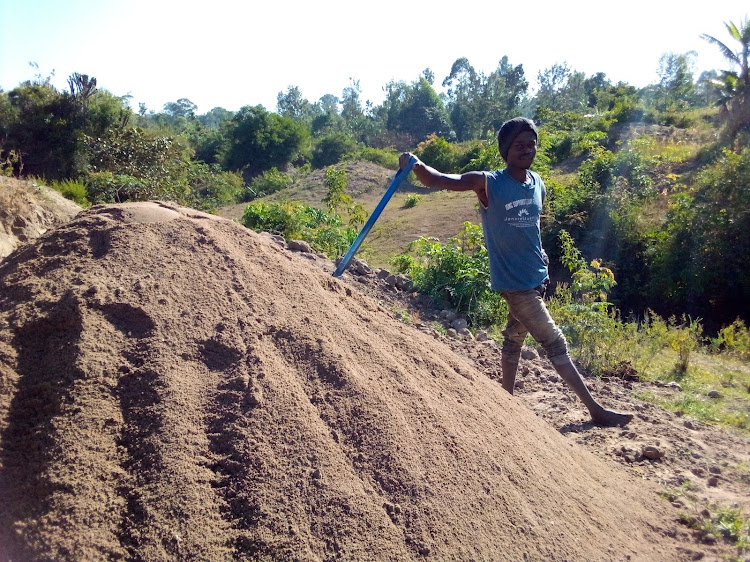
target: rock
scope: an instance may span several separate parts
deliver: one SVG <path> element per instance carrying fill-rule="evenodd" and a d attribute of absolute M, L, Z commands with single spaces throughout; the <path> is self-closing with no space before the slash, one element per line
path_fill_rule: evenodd
<path fill-rule="evenodd" d="M 686 420 L 682 423 L 685 428 L 693 430 L 695 428 L 691 421 L 690 420 Z"/>
<path fill-rule="evenodd" d="M 716 390 L 713 390 L 708 393 L 708 397 L 711 398 L 716 399 L 721 398 L 721 394 L 720 392 Z"/>
<path fill-rule="evenodd" d="M 264 237 L 268 238 L 277 244 L 285 248 L 287 244 L 285 239 L 282 235 L 274 234 L 264 231 L 260 233 Z"/>
<path fill-rule="evenodd" d="M 721 468 L 717 466 L 713 466 L 709 467 L 709 472 L 712 474 L 721 474 L 722 472 Z"/>
<path fill-rule="evenodd" d="M 707 486 L 712 487 L 716 487 L 718 484 L 718 477 L 716 476 L 710 476 L 707 480 Z"/>
<path fill-rule="evenodd" d="M 642 456 L 647 459 L 651 460 L 655 460 L 663 458 L 665 453 L 660 449 L 654 446 L 649 445 L 643 448 L 642 452 Z"/>
<path fill-rule="evenodd" d="M 363 260 L 356 258 L 352 258 L 351 262 L 349 267 L 358 274 L 363 275 L 370 275 L 373 271 L 371 267 Z"/>
<path fill-rule="evenodd" d="M 391 272 L 389 270 L 381 268 L 379 268 L 375 270 L 375 274 L 379 279 L 384 280 L 391 276 Z"/>
<path fill-rule="evenodd" d="M 456 338 L 458 334 L 457 333 L 455 329 L 451 328 L 450 327 L 447 331 L 446 335 L 449 337 L 454 338 Z"/>
<path fill-rule="evenodd" d="M 536 351 L 532 348 L 527 347 L 523 347 L 521 351 L 521 358 L 525 359 L 526 360 L 533 360 L 538 359 L 538 355 Z"/>
<path fill-rule="evenodd" d="M 313 251 L 311 246 L 306 242 L 302 240 L 291 240 L 287 242 L 287 246 L 289 250 L 302 252 L 307 253 L 312 253 Z"/>
<path fill-rule="evenodd" d="M 322 474 L 320 470 L 316 468 L 312 473 L 311 476 L 314 479 L 318 480 L 322 479 Z"/>
<path fill-rule="evenodd" d="M 449 310 L 442 310 L 439 314 L 439 318 L 444 321 L 449 323 L 456 319 L 458 315 L 455 311 Z"/>
<path fill-rule="evenodd" d="M 468 321 L 464 318 L 460 317 L 458 317 L 450 323 L 451 327 L 452 327 L 457 330 L 456 331 L 460 333 L 462 330 L 466 329 L 468 325 Z"/>
<path fill-rule="evenodd" d="M 483 342 L 481 341 L 486 341 L 490 339 L 488 334 L 486 330 L 478 330 L 476 334 L 476 341 Z"/>
<path fill-rule="evenodd" d="M 411 278 L 407 275 L 403 274 L 400 274 L 396 276 L 395 286 L 399 289 L 405 291 L 409 291 L 412 287 L 412 282 Z"/>
<path fill-rule="evenodd" d="M 673 382 L 670 382 L 665 385 L 667 388 L 671 388 L 680 391 L 682 391 L 682 387 L 677 382 L 671 381 Z"/>
<path fill-rule="evenodd" d="M 474 336 L 471 331 L 467 328 L 462 328 L 464 329 L 457 330 L 458 335 L 459 335 L 467 339 L 474 340 Z"/>

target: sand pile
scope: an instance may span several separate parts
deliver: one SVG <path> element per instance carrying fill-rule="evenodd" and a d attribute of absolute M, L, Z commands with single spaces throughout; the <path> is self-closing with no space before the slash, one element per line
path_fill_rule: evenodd
<path fill-rule="evenodd" d="M 175 206 L 151 203 L 94 207 L 0 263 L 0 559 L 25 560 L 222 560 L 231 558 L 273 560 L 680 560 L 680 545 L 661 530 L 667 527 L 653 488 L 568 441 L 440 342 L 395 320 L 373 300 L 270 241 L 234 223 Z"/>

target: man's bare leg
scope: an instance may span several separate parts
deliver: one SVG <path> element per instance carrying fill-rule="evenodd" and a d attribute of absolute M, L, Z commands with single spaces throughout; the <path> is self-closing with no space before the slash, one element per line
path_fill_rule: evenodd
<path fill-rule="evenodd" d="M 518 364 L 502 359 L 501 358 L 502 378 L 501 384 L 504 389 L 512 395 L 514 391 L 514 386 Z"/>
<path fill-rule="evenodd" d="M 589 411 L 594 422 L 601 425 L 611 426 L 624 425 L 631 421 L 633 415 L 628 413 L 622 413 L 606 409 L 596 402 L 594 398 L 592 397 L 578 371 L 571 361 L 556 365 L 552 365 L 561 377 L 573 390 Z M 503 372 L 503 378 L 506 376 Z"/>

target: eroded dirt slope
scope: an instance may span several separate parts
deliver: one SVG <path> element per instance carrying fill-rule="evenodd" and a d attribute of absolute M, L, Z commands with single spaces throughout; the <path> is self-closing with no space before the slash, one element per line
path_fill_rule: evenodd
<path fill-rule="evenodd" d="M 66 199 L 57 191 L 31 181 L 24 181 L 0 176 L 0 261 L 19 246 L 35 239 L 50 229 L 68 222 L 81 210 L 80 206 Z"/>

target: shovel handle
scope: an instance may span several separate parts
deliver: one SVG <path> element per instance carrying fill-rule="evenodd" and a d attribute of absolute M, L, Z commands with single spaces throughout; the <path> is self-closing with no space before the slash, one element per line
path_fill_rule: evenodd
<path fill-rule="evenodd" d="M 374 224 L 381 213 L 392 196 L 398 188 L 403 179 L 409 174 L 412 168 L 417 161 L 416 157 L 412 156 L 405 168 L 399 170 L 396 174 L 389 187 L 375 209 L 351 246 L 337 267 L 333 274 L 334 277 L 340 277 L 348 265 L 349 262 Z"/>

